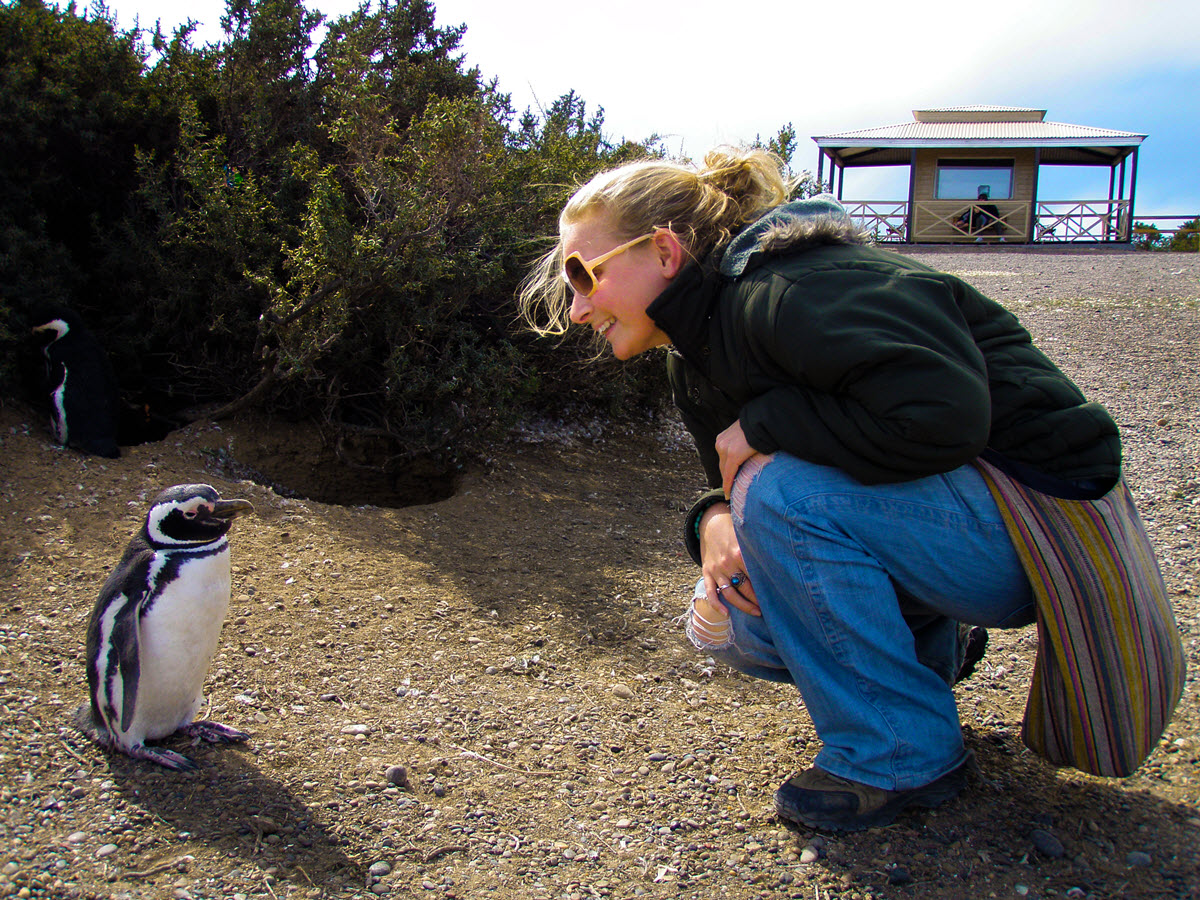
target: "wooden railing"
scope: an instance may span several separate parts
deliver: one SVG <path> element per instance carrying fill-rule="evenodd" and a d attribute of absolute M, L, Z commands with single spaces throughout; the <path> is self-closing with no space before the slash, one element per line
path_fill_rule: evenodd
<path fill-rule="evenodd" d="M 1185 237 L 1193 234 L 1200 233 L 1200 229 L 1189 224 L 1200 220 L 1200 216 L 1195 215 L 1173 216 L 1164 216 L 1150 215 L 1136 217 L 1133 229 L 1133 235 L 1135 240 L 1157 237 L 1171 238 L 1179 233 Z M 1174 227 L 1161 224 L 1165 222 L 1176 222 L 1181 223 Z M 1200 241 L 1197 241 L 1198 249 L 1200 249 Z"/>
<path fill-rule="evenodd" d="M 994 207 L 999 214 L 999 228 L 992 221 L 984 222 L 977 215 L 970 226 L 962 227 L 956 223 L 964 213 L 984 202 L 938 200 L 934 201 L 918 201 L 915 205 L 917 226 L 913 231 L 915 241 L 963 241 L 998 242 L 1002 240 L 1024 241 L 1028 230 L 1028 204 L 1011 201 L 988 201 L 988 205 Z"/>
<path fill-rule="evenodd" d="M 876 242 L 903 242 L 907 241 L 908 223 L 908 203 L 903 201 L 850 201 L 842 200 L 841 203 L 862 232 L 873 237 Z"/>
<path fill-rule="evenodd" d="M 1092 242 L 1109 243 L 1130 241 L 1129 199 L 1079 201 L 1038 201 L 1032 224 L 1029 220 L 1029 204 L 1021 201 L 989 201 L 999 213 L 1001 227 L 997 230 L 992 223 L 962 227 L 956 224 L 962 214 L 974 204 L 963 200 L 916 201 L 910 217 L 909 203 L 902 201 L 840 201 L 862 231 L 879 242 L 946 242 L 969 241 L 997 242 L 1003 237 L 1009 241 L 1042 243 L 1057 242 Z M 1157 216 L 1153 218 L 1185 220 L 1189 217 Z"/>
<path fill-rule="evenodd" d="M 1038 201 L 1035 222 L 1035 232 L 1033 238 L 1035 242 L 1126 242 L 1130 241 L 1129 200 L 1101 200 L 1097 201 Z"/>

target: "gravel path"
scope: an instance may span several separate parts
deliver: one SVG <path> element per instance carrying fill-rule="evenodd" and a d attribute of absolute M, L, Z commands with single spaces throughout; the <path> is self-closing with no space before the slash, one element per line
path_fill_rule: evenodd
<path fill-rule="evenodd" d="M 996 632 L 976 673 L 956 688 L 961 720 L 980 769 L 962 796 L 935 811 L 906 814 L 893 826 L 845 836 L 788 828 L 774 817 L 770 795 L 781 780 L 809 763 L 820 745 L 794 689 L 742 677 L 693 651 L 675 622 L 696 574 L 680 540 L 680 520 L 701 480 L 694 453 L 677 430 L 595 428 L 498 447 L 489 472 L 468 474 L 454 498 L 401 510 L 287 499 L 263 485 L 233 480 L 221 463 L 263 437 L 263 422 L 201 423 L 103 462 L 49 447 L 42 414 L 0 402 L 0 896 L 84 900 L 370 900 L 375 896 L 456 900 L 877 900 L 989 898 L 1197 899 L 1200 786 L 1200 257 L 1101 249 L 1006 247 L 909 249 L 909 255 L 961 275 L 1016 311 L 1044 350 L 1092 397 L 1108 406 L 1123 431 L 1127 473 L 1161 560 L 1190 662 L 1187 691 L 1158 750 L 1128 780 L 1098 779 L 1047 765 L 1023 748 L 1018 733 L 1037 641 L 1032 629 Z M 253 733 L 247 744 L 216 747 L 169 742 L 203 767 L 185 777 L 101 751 L 71 729 L 66 713 L 85 697 L 83 637 L 95 593 L 152 497 L 166 484 L 201 480 L 253 501 L 257 512 L 234 529 L 234 598 L 206 687 L 211 717 Z M 293 465 L 311 465 L 291 446 Z"/>
<path fill-rule="evenodd" d="M 1024 305 L 1048 301 L 1113 300 L 1200 300 L 1200 253 L 1160 253 L 1101 247 L 1028 247 L 1017 245 L 994 245 L 977 249 L 926 245 L 898 251 L 933 267 L 962 276 L 988 295 L 1006 303 L 1013 299 Z"/>

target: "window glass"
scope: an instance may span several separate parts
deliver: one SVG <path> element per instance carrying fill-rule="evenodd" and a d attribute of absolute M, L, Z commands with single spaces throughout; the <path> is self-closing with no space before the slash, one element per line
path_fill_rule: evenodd
<path fill-rule="evenodd" d="M 1005 160 L 939 160 L 937 170 L 936 199 L 976 199 L 980 193 L 986 193 L 989 199 L 1007 200 L 1012 198 L 1013 162 Z"/>

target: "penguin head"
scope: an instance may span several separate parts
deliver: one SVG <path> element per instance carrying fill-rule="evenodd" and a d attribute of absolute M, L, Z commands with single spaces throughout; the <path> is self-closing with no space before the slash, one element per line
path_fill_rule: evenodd
<path fill-rule="evenodd" d="M 44 346 L 48 348 L 53 343 L 65 337 L 70 332 L 70 325 L 63 317 L 54 317 L 32 327 L 31 332 L 34 337 L 45 342 Z"/>
<path fill-rule="evenodd" d="M 160 547 L 195 547 L 214 542 L 226 534 L 231 526 L 233 518 L 253 511 L 253 505 L 246 500 L 236 499 L 223 500 L 214 488 L 205 484 L 175 485 L 162 492 L 155 500 L 146 518 L 145 532 L 152 545 Z"/>
<path fill-rule="evenodd" d="M 56 303 L 38 303 L 29 316 L 31 334 L 36 338 L 43 340 L 48 344 L 65 337 L 73 330 L 87 330 L 79 315 L 72 308 Z"/>

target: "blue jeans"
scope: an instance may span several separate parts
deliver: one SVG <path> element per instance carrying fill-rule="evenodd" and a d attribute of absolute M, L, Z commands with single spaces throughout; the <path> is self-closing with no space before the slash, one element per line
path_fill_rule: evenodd
<path fill-rule="evenodd" d="M 732 608 L 734 644 L 711 655 L 749 675 L 796 684 L 823 744 L 814 763 L 827 772 L 887 790 L 903 790 L 925 785 L 959 766 L 966 757 L 951 684 L 961 662 L 957 622 L 1011 628 L 1035 621 L 1032 592 L 985 481 L 971 465 L 940 475 L 897 484 L 863 485 L 838 470 L 779 453 L 748 479 L 740 475 L 731 500 L 735 529 L 763 616 L 750 616 Z"/>

